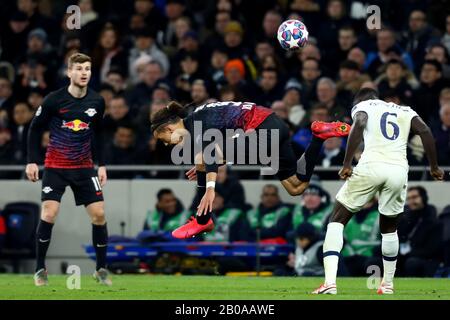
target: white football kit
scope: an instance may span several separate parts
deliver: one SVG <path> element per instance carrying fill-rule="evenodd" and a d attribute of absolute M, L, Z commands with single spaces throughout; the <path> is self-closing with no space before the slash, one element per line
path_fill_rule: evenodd
<path fill-rule="evenodd" d="M 393 103 L 387 103 L 381 100 L 368 100 L 359 103 L 352 110 L 352 118 L 360 111 L 365 112 L 368 116 L 367 124 L 364 133 L 364 149 L 360 159 L 351 176 L 341 188 L 336 196 L 336 200 L 346 207 L 350 212 L 357 212 L 379 192 L 379 212 L 384 215 L 396 215 L 403 212 L 406 197 L 409 166 L 406 155 L 408 138 L 411 126 L 411 120 L 419 115 L 409 107 L 397 105 Z"/>

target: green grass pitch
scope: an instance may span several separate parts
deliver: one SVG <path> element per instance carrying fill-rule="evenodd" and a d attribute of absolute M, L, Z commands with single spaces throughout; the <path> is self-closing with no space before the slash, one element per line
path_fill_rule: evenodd
<path fill-rule="evenodd" d="M 308 294 L 322 282 L 324 278 L 276 277 L 234 277 L 212 276 L 172 276 L 138 275 L 113 275 L 113 287 L 100 286 L 90 276 L 82 276 L 80 289 L 68 290 L 66 284 L 67 276 L 59 275 L 49 275 L 49 287 L 34 287 L 32 275 L 0 275 L 0 300 L 17 299 L 56 299 L 60 300 L 69 299 L 147 299 L 156 300 L 160 299 L 189 300 L 203 300 L 207 299 L 222 300 L 248 299 L 248 300 L 293 299 L 298 300 L 313 299 L 344 299 L 367 300 L 394 299 L 423 299 L 450 300 L 450 279 L 412 279 L 400 278 L 395 281 L 396 291 L 394 296 L 385 296 L 376 295 L 376 291 L 367 289 L 366 278 L 344 278 L 338 279 L 338 296 L 319 296 Z"/>

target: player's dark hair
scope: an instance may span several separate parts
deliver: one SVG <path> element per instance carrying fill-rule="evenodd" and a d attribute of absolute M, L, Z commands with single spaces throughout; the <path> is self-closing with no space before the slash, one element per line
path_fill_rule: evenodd
<path fill-rule="evenodd" d="M 355 95 L 353 101 L 353 105 L 355 105 L 361 102 L 362 101 L 374 99 L 378 99 L 379 98 L 379 94 L 378 91 L 372 88 L 361 88 Z"/>
<path fill-rule="evenodd" d="M 152 133 L 163 128 L 165 126 L 169 124 L 176 123 L 185 116 L 185 112 L 184 107 L 175 101 L 171 101 L 166 107 L 156 112 L 152 117 L 151 122 L 152 122 L 151 129 Z"/>
<path fill-rule="evenodd" d="M 413 186 L 408 189 L 408 192 L 413 191 L 417 191 L 422 199 L 423 202 L 426 207 L 428 204 L 428 200 L 429 200 L 427 192 L 425 188 L 421 186 Z"/>
<path fill-rule="evenodd" d="M 433 59 L 428 59 L 424 61 L 423 66 L 427 64 L 430 65 L 434 66 L 436 70 L 437 71 L 442 73 L 443 69 L 441 63 L 440 64 L 437 60 Z"/>
<path fill-rule="evenodd" d="M 158 191 L 157 196 L 158 201 L 160 201 L 164 195 L 169 194 L 173 194 L 173 191 L 172 190 L 167 188 L 163 188 Z"/>

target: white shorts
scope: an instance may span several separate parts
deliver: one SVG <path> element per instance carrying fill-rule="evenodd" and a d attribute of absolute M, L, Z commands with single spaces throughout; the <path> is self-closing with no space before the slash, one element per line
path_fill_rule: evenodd
<path fill-rule="evenodd" d="M 408 170 L 402 166 L 385 163 L 366 163 L 355 167 L 352 175 L 341 188 L 336 196 L 336 200 L 339 202 L 351 212 L 357 212 L 361 210 L 363 206 L 375 197 L 379 191 L 378 209 L 381 214 L 388 216 L 392 216 L 397 215 L 403 212 L 406 198 L 408 177 Z"/>

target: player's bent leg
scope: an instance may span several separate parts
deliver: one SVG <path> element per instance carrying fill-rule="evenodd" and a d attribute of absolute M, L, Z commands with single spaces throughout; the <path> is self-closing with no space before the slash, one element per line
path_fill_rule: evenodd
<path fill-rule="evenodd" d="M 109 274 L 106 268 L 107 247 L 108 241 L 108 234 L 106 221 L 105 217 L 104 202 L 100 201 L 89 204 L 85 207 L 91 219 L 92 225 L 92 241 L 96 254 L 96 270 L 93 275 L 96 280 L 100 283 L 106 285 L 113 285 L 109 277 Z"/>
<path fill-rule="evenodd" d="M 394 294 L 394 286 L 393 281 L 396 269 L 397 258 L 399 249 L 399 239 L 397 233 L 397 227 L 398 223 L 399 215 L 395 215 L 389 216 L 381 214 L 380 217 L 380 229 L 382 237 L 382 247 L 383 269 L 383 279 L 377 291 L 378 294 Z"/>
<path fill-rule="evenodd" d="M 41 218 L 38 225 L 36 236 L 36 272 L 34 276 L 34 281 L 36 286 L 41 286 L 48 285 L 48 280 L 46 267 L 45 262 L 46 255 L 48 250 L 51 238 L 52 230 L 54 224 L 59 211 L 60 203 L 57 201 L 51 200 L 47 200 L 42 202 L 41 214 Z"/>

